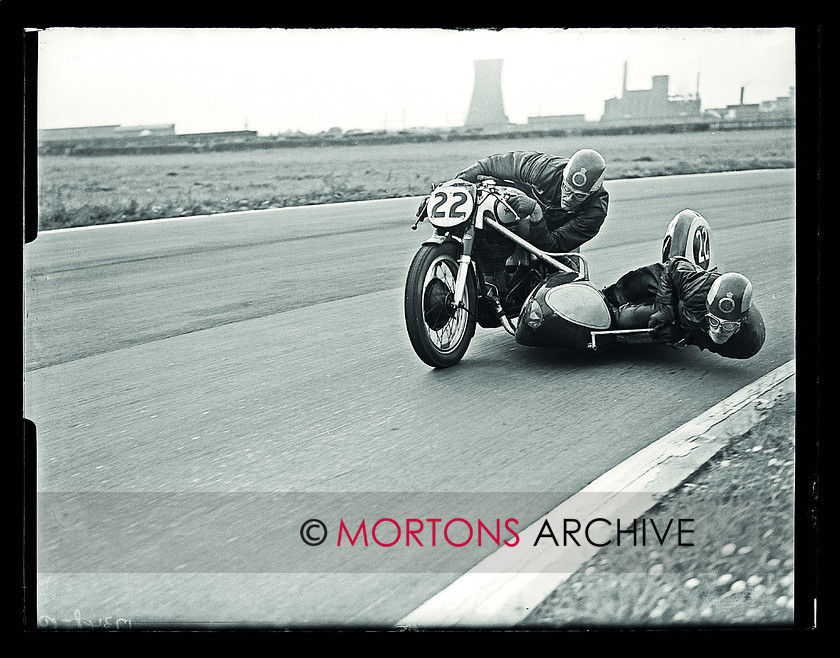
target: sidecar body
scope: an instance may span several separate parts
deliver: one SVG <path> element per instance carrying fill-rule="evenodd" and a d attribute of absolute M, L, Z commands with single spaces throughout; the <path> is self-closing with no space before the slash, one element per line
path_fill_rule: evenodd
<path fill-rule="evenodd" d="M 604 295 L 589 281 L 573 273 L 557 273 L 546 278 L 531 294 L 523 305 L 516 327 L 515 338 L 518 344 L 535 347 L 583 349 L 596 349 L 606 345 L 620 343 L 657 343 L 662 341 L 654 339 L 649 329 L 617 329 L 613 327 L 614 320 Z"/>

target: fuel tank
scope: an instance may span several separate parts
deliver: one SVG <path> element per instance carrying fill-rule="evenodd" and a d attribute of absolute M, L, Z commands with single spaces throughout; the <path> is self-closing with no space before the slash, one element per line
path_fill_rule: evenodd
<path fill-rule="evenodd" d="M 588 281 L 577 279 L 576 273 L 558 273 L 546 278 L 527 298 L 521 310 L 515 334 L 516 342 L 524 346 L 566 348 L 587 348 L 590 342 L 592 331 L 608 330 L 612 324 L 612 317 L 606 301 L 602 293 Z"/>

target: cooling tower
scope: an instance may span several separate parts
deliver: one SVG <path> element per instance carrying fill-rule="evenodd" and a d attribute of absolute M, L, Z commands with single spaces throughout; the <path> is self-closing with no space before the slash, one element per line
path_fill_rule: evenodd
<path fill-rule="evenodd" d="M 478 60 L 474 61 L 475 69 L 475 76 L 473 93 L 468 114 L 464 126 L 485 128 L 509 125 L 509 121 L 504 111 L 501 87 L 501 72 L 503 60 Z"/>

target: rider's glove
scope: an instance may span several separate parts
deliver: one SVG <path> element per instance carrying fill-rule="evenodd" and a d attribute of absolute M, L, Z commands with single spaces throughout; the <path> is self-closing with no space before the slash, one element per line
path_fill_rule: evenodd
<path fill-rule="evenodd" d="M 510 206 L 516 213 L 518 217 L 523 218 L 533 214 L 533 213 L 537 207 L 536 201 L 525 195 L 518 194 L 511 197 L 508 201 Z"/>
<path fill-rule="evenodd" d="M 652 314 L 648 323 L 648 328 L 652 329 L 653 336 L 658 339 L 671 338 L 674 327 L 670 314 L 663 310 L 659 310 Z"/>
<path fill-rule="evenodd" d="M 456 177 L 472 183 L 477 183 L 480 171 L 480 166 L 476 163 L 467 168 L 459 173 L 458 173 Z"/>

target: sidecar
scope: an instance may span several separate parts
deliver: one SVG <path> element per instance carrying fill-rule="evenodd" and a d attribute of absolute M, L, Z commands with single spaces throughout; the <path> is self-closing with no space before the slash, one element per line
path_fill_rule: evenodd
<path fill-rule="evenodd" d="M 614 318 L 604 294 L 590 282 L 586 258 L 580 254 L 554 254 L 554 256 L 575 257 L 579 262 L 579 272 L 558 272 L 547 277 L 532 291 L 522 306 L 514 334 L 517 344 L 534 347 L 594 349 L 611 344 L 624 343 L 646 344 L 667 342 L 654 337 L 649 329 L 622 329 L 616 327 Z M 708 222 L 697 212 L 686 209 L 677 214 L 668 225 L 661 247 L 661 263 L 675 256 L 686 258 L 702 269 L 713 271 L 721 267 Z"/>
<path fill-rule="evenodd" d="M 658 343 L 665 342 L 654 338 L 649 329 L 615 329 L 613 317 L 603 293 L 588 280 L 575 273 L 558 272 L 546 278 L 530 295 L 523 305 L 515 331 L 516 343 L 527 346 L 553 348 L 590 349 L 594 350 L 606 345 L 620 343 Z"/>

